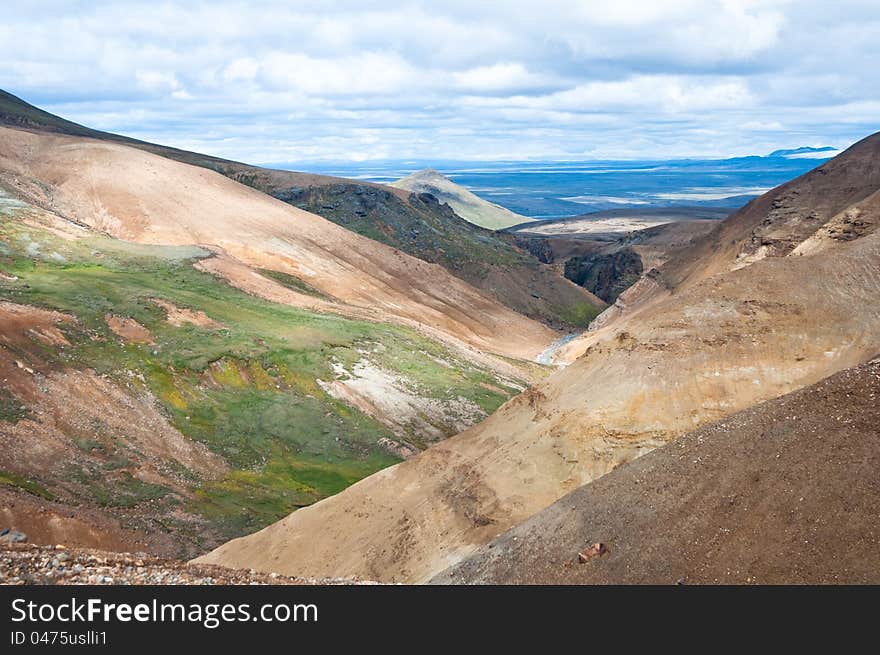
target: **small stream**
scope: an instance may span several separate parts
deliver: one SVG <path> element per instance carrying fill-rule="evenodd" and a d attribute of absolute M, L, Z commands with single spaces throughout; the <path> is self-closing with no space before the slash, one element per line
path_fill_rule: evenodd
<path fill-rule="evenodd" d="M 552 357 L 558 350 L 578 336 L 582 333 L 572 333 L 561 338 L 555 341 L 539 355 L 536 361 L 541 364 L 550 365 L 554 364 Z M 557 362 L 557 366 L 562 367 L 566 365 L 558 363 Z"/>

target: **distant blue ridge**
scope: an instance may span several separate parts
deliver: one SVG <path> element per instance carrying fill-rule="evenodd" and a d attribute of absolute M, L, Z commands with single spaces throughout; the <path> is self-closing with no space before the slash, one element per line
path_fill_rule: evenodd
<path fill-rule="evenodd" d="M 432 167 L 483 198 L 523 215 L 535 218 L 554 218 L 610 209 L 682 206 L 704 206 L 736 209 L 766 190 L 793 179 L 827 160 L 820 157 L 790 157 L 807 153 L 837 151 L 830 146 L 821 148 L 804 147 L 788 150 L 777 150 L 769 156 L 738 157 L 720 160 L 693 159 L 627 161 L 493 161 L 489 162 L 455 161 L 416 162 L 412 161 L 391 161 L 273 164 L 278 167 L 385 183 L 426 167 Z"/>

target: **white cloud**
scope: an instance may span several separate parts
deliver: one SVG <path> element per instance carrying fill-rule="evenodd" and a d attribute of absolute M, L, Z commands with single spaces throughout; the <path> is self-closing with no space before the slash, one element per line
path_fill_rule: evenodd
<path fill-rule="evenodd" d="M 252 161 L 358 157 L 495 158 L 743 154 L 813 143 L 843 145 L 879 127 L 880 82 L 875 63 L 880 57 L 880 14 L 874 2 L 847 0 L 833 4 L 812 0 L 617 0 L 608 3 L 565 0 L 398 2 L 339 0 L 330 4 L 299 0 L 219 0 L 209 3 L 97 1 L 22 5 L 0 22 L 0 87 L 93 126 Z"/>
<path fill-rule="evenodd" d="M 233 82 L 253 81 L 259 70 L 259 65 L 257 61 L 251 57 L 242 57 L 234 60 L 226 66 L 223 72 L 223 77 L 226 81 Z"/>
<path fill-rule="evenodd" d="M 463 71 L 451 73 L 456 88 L 472 92 L 520 91 L 531 88 L 535 89 L 546 88 L 548 80 L 539 75 L 529 73 L 525 66 L 519 63 L 502 63 L 476 67 Z"/>
<path fill-rule="evenodd" d="M 166 72 L 147 70 L 149 71 L 135 71 L 135 77 L 140 87 L 148 92 L 160 94 L 170 94 L 180 91 L 180 84 L 175 74 Z"/>
<path fill-rule="evenodd" d="M 257 76 L 271 89 L 300 93 L 310 96 L 337 95 L 380 95 L 397 93 L 410 86 L 418 86 L 423 80 L 417 70 L 401 57 L 394 54 L 367 52 L 356 55 L 336 58 L 315 58 L 307 55 L 272 52 L 260 60 Z"/>
<path fill-rule="evenodd" d="M 642 75 L 619 81 L 589 82 L 568 90 L 531 100 L 526 103 L 578 111 L 608 110 L 612 109 L 657 111 L 671 113 L 741 108 L 752 104 L 754 100 L 746 84 L 741 80 L 718 80 L 661 75 L 646 76 Z"/>

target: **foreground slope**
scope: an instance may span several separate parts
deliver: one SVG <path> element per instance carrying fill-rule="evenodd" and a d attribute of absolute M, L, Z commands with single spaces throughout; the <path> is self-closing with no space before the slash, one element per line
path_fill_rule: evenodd
<path fill-rule="evenodd" d="M 683 437 L 575 491 L 498 538 L 461 563 L 434 578 L 437 583 L 548 584 L 748 584 L 790 584 L 794 583 L 873 584 L 880 582 L 880 490 L 876 473 L 880 464 L 880 359 L 870 364 L 843 371 L 806 388 L 750 408 Z M 577 553 L 595 543 L 604 543 L 608 553 L 580 564 Z"/>
<path fill-rule="evenodd" d="M 127 146 L 89 139 L 0 128 L 0 175 L 20 198 L 121 239 L 145 243 L 184 245 L 204 244 L 250 267 L 269 269 L 293 276 L 330 297 L 382 319 L 392 317 L 482 350 L 532 360 L 554 337 L 553 331 L 516 313 L 440 268 L 355 234 L 317 216 L 295 208 L 206 169 L 189 166 Z M 313 298 L 299 298 L 305 307 L 328 308 Z"/>
<path fill-rule="evenodd" d="M 414 173 L 394 182 L 390 186 L 417 194 L 426 193 L 433 195 L 441 202 L 449 204 L 456 214 L 476 225 L 489 229 L 496 230 L 528 222 L 533 220 L 483 199 L 434 170 L 429 168 Z"/>
<path fill-rule="evenodd" d="M 583 357 L 503 406 L 482 423 L 408 461 L 359 482 L 342 493 L 298 512 L 250 537 L 232 541 L 204 557 L 205 561 L 307 575 L 352 575 L 381 580 L 420 581 L 428 579 L 574 489 L 687 432 L 755 404 L 809 385 L 842 369 L 858 365 L 880 352 L 880 235 L 867 228 L 853 239 L 824 241 L 822 247 L 800 256 L 766 257 L 734 270 L 719 270 L 656 302 L 633 319 L 617 322 L 594 334 Z M 834 165 L 844 171 L 837 182 L 847 188 L 864 182 L 860 179 L 847 180 L 845 152 Z M 864 211 L 859 221 L 876 221 L 878 216 Z M 798 236 L 805 244 L 813 235 Z"/>

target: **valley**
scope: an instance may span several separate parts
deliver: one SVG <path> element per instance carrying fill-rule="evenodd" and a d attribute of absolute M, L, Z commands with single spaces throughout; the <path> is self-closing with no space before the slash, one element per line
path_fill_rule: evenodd
<path fill-rule="evenodd" d="M 875 582 L 871 514 L 877 491 L 867 483 L 844 502 L 846 480 L 865 479 L 878 450 L 872 422 L 880 347 L 880 136 L 874 135 L 739 208 L 704 204 L 611 210 L 546 221 L 526 220 L 430 169 L 389 184 L 259 167 L 89 129 L 3 93 L 0 107 L 0 527 L 35 544 L 151 555 L 163 574 L 194 582 L 214 571 L 223 579 L 408 583 L 564 583 Z M 834 566 L 811 565 L 839 532 L 855 543 Z M 45 552 L 17 546 L 4 556 L 45 574 Z M 769 515 L 785 526 L 784 536 L 769 537 L 759 528 Z M 802 557 L 785 558 L 799 540 L 814 542 Z"/>
<path fill-rule="evenodd" d="M 197 561 L 313 575 L 329 572 L 390 582 L 425 582 L 570 492 L 687 433 L 749 407 L 815 383 L 839 371 L 867 362 L 880 352 L 880 255 L 876 211 L 867 210 L 880 183 L 877 172 L 879 136 L 873 135 L 812 172 L 757 199 L 722 222 L 630 287 L 584 334 L 564 345 L 553 358 L 568 365 L 507 403 L 480 424 L 334 496 L 302 510 L 250 537 L 234 540 Z M 821 246 L 799 255 L 843 216 L 859 215 L 858 235 L 824 239 Z M 756 246 L 783 243 L 779 249 L 764 247 L 754 256 Z"/>

